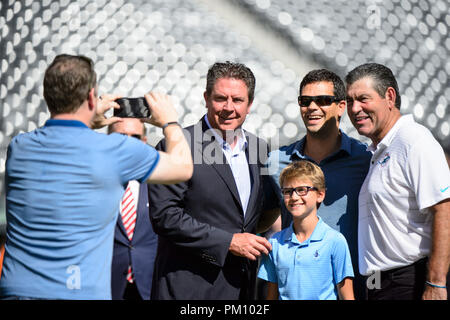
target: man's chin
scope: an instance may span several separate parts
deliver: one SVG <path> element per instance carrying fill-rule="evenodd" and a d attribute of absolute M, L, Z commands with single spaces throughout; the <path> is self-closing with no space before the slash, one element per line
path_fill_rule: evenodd
<path fill-rule="evenodd" d="M 356 127 L 356 129 L 360 135 L 368 137 L 370 135 L 370 131 L 368 130 L 369 129 L 363 126 Z"/>
<path fill-rule="evenodd" d="M 320 125 L 310 125 L 306 127 L 307 131 L 312 134 L 315 134 L 319 133 L 322 128 L 322 126 Z"/>
<path fill-rule="evenodd" d="M 227 132 L 228 131 L 232 132 L 239 128 L 240 126 L 240 124 L 235 122 L 230 122 L 232 123 L 221 123 L 217 128 L 223 132 Z"/>

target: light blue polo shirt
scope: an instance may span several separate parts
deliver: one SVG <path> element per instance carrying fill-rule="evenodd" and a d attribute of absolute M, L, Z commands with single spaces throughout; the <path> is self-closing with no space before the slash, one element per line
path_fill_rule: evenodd
<path fill-rule="evenodd" d="M 301 244 L 295 235 L 292 224 L 287 228 L 275 234 L 269 241 L 272 246 L 272 251 L 262 259 L 258 277 L 264 280 L 278 284 L 279 300 L 336 300 L 338 296 L 336 285 L 346 278 L 354 276 L 348 245 L 343 235 L 331 228 L 320 218 L 311 236 Z"/>
<path fill-rule="evenodd" d="M 145 181 L 159 162 L 159 154 L 155 149 L 135 139 L 116 134 L 107 135 L 93 131 L 79 121 L 51 119 L 43 127 L 14 137 L 8 147 L 6 165 L 6 202 L 7 236 L 2 274 L 0 281 L 0 297 L 17 296 L 52 299 L 111 299 L 111 270 L 114 230 L 119 210 L 119 203 L 127 182 L 131 180 Z"/>
<path fill-rule="evenodd" d="M 341 130 L 341 145 L 340 149 L 317 164 L 324 173 L 326 184 L 326 196 L 317 213 L 327 225 L 343 234 L 350 248 L 351 256 L 357 271 L 358 253 L 358 239 L 357 235 L 358 225 L 358 194 L 369 168 L 371 157 L 371 153 L 367 151 L 367 145 L 346 135 Z M 286 228 L 292 223 L 292 216 L 284 205 L 279 183 L 279 177 L 282 170 L 293 161 L 304 160 L 315 161 L 303 154 L 306 136 L 292 144 L 270 152 L 267 165 L 269 170 L 269 183 L 265 183 L 265 208 L 272 208 L 281 207 L 282 223 L 282 229 Z"/>

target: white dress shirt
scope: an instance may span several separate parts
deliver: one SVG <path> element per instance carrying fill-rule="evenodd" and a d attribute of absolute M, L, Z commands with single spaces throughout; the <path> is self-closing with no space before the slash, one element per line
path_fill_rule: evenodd
<path fill-rule="evenodd" d="M 208 126 L 212 131 L 218 142 L 222 147 L 222 150 L 231 169 L 237 187 L 243 210 L 245 216 L 251 192 L 251 180 L 248 162 L 245 151 L 247 145 L 247 141 L 244 132 L 241 128 L 236 129 L 235 135 L 238 141 L 232 149 L 230 144 L 225 141 L 211 126 L 206 115 L 205 116 L 205 120 Z"/>

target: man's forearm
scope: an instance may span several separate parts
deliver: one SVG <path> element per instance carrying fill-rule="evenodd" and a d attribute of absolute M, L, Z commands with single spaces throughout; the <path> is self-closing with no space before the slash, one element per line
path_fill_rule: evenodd
<path fill-rule="evenodd" d="M 164 129 L 165 141 L 165 151 L 160 151 L 160 160 L 157 166 L 147 182 L 150 183 L 155 183 L 170 184 L 177 183 L 191 179 L 193 172 L 193 163 L 190 148 L 182 129 L 179 125 L 170 125 Z"/>
<path fill-rule="evenodd" d="M 433 227 L 432 232 L 432 248 L 428 268 L 428 275 L 427 280 L 433 284 L 442 285 L 446 285 L 446 277 L 448 272 L 450 261 L 450 200 L 448 199 L 432 207 L 432 211 L 434 211 Z"/>

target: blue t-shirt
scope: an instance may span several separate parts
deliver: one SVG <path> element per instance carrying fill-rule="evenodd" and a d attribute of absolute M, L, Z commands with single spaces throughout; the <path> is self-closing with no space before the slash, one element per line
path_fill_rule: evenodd
<path fill-rule="evenodd" d="M 275 234 L 269 241 L 273 247 L 269 255 L 263 257 L 258 275 L 261 279 L 278 284 L 279 300 L 336 300 L 338 296 L 336 285 L 346 278 L 354 276 L 351 259 L 347 243 L 343 235 L 331 228 L 319 218 L 318 222 L 311 236 L 306 240 L 300 243 L 295 234 L 292 224 L 287 228 Z"/>
<path fill-rule="evenodd" d="M 361 186 L 369 169 L 371 153 L 366 150 L 368 146 L 348 136 L 341 131 L 341 145 L 340 149 L 317 164 L 324 173 L 326 185 L 326 196 L 317 213 L 327 225 L 344 235 L 349 246 L 352 258 L 355 264 L 355 270 L 358 270 L 357 266 L 358 258 L 357 236 L 358 224 L 358 197 Z M 282 170 L 293 161 L 304 160 L 315 161 L 304 154 L 304 147 L 306 137 L 292 144 L 270 152 L 268 160 L 269 182 L 265 184 L 265 208 L 272 208 L 281 207 L 282 229 L 289 227 L 292 221 L 292 216 L 286 208 L 281 193 L 279 182 L 279 177 Z"/>
<path fill-rule="evenodd" d="M 0 296 L 21 296 L 54 299 L 111 299 L 111 269 L 114 229 L 118 214 L 120 200 L 127 182 L 131 180 L 146 181 L 159 160 L 159 154 L 155 149 L 135 139 L 116 134 L 107 135 L 95 132 L 78 121 L 52 119 L 47 121 L 44 127 L 19 135 L 12 139 L 7 151 L 6 172 L 6 203 L 7 237 L 2 275 L 0 282 Z"/>

